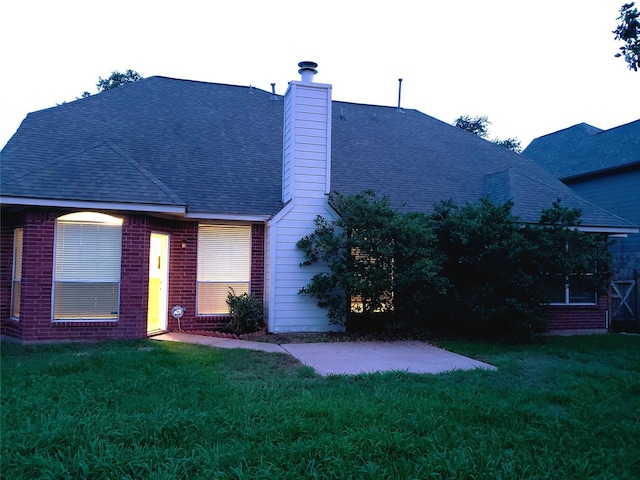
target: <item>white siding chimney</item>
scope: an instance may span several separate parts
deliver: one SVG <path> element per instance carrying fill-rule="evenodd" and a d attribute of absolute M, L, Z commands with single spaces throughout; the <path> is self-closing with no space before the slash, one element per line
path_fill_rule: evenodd
<path fill-rule="evenodd" d="M 290 83 L 284 99 L 284 139 L 282 197 L 285 203 L 296 197 L 306 197 L 323 198 L 330 190 L 331 122 L 331 85 L 313 83 L 317 65 L 313 62 L 299 62 L 302 81 Z"/>
<path fill-rule="evenodd" d="M 268 324 L 270 332 L 319 331 L 337 330 L 337 326 L 329 324 L 326 309 L 318 308 L 316 298 L 298 294 L 299 290 L 310 282 L 313 275 L 327 268 L 322 266 L 299 266 L 304 259 L 296 244 L 302 237 L 314 231 L 316 215 L 333 218 L 336 214 L 328 205 L 326 194 L 330 191 L 331 153 L 331 85 L 314 83 L 317 64 L 313 62 L 299 62 L 301 81 L 290 82 L 284 101 L 284 127 L 282 197 L 286 205 L 267 225 L 267 259 L 265 297 L 268 316 Z"/>

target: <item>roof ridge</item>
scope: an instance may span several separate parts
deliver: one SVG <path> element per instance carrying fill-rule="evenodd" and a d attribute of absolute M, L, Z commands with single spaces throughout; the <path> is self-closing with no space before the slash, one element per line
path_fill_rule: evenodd
<path fill-rule="evenodd" d="M 268 90 L 261 88 L 251 84 L 247 85 L 233 84 L 229 83 L 213 82 L 202 80 L 186 79 L 174 77 L 165 76 L 161 75 L 154 75 L 156 76 L 147 77 L 142 80 L 150 80 L 157 79 L 188 83 L 194 84 L 211 85 L 238 88 L 250 90 L 257 90 L 270 95 L 273 93 Z M 281 94 L 276 94 L 280 97 L 284 96 Z"/>
<path fill-rule="evenodd" d="M 604 134 L 615 131 L 615 130 L 623 128 L 628 127 L 633 124 L 638 123 L 640 124 L 640 119 L 638 119 L 626 123 L 624 124 L 615 126 L 605 130 L 601 130 L 601 131 L 596 133 L 595 135 L 599 135 Z"/>
<path fill-rule="evenodd" d="M 585 122 L 582 122 L 577 124 L 545 134 L 538 137 L 534 138 L 530 144 L 534 141 L 565 132 L 569 130 L 576 129 L 580 127 L 587 131 L 587 136 L 595 135 L 606 131 Z M 597 130 L 596 132 L 589 132 L 590 129 Z"/>
<path fill-rule="evenodd" d="M 140 172 L 140 173 L 157 187 L 177 204 L 180 205 L 188 205 L 176 194 L 170 189 L 159 179 L 138 162 L 126 154 L 115 144 L 108 140 L 104 140 L 103 143 L 113 150 L 134 168 Z"/>
<path fill-rule="evenodd" d="M 2 180 L 0 184 L 7 185 L 11 183 L 16 180 L 21 179 L 39 171 L 44 170 L 61 162 L 65 161 L 65 159 L 72 158 L 77 156 L 83 153 L 96 148 L 106 142 L 101 141 L 97 143 L 92 143 L 91 146 L 78 150 L 68 155 L 61 155 L 54 159 L 44 163 L 36 168 L 29 171 L 21 175 L 18 175 L 7 180 Z"/>

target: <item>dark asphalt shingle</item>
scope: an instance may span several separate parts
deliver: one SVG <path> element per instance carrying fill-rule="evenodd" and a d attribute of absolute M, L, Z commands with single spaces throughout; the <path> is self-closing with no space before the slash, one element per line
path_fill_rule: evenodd
<path fill-rule="evenodd" d="M 281 208 L 283 99 L 272 100 L 272 93 L 254 88 L 154 77 L 43 111 L 31 113 L 1 152 L 0 171 L 2 195 L 50 199 L 71 198 L 87 200 L 187 206 L 190 213 L 261 215 L 272 215 Z M 516 201 L 515 212 L 526 222 L 537 222 L 541 210 L 560 197 L 582 209 L 585 224 L 628 228 L 628 222 L 600 210 L 581 199 L 537 163 L 413 109 L 398 112 L 396 108 L 333 101 L 331 188 L 346 194 L 369 190 L 388 196 L 393 206 L 402 211 L 430 211 L 435 203 L 451 198 L 460 203 L 475 201 L 485 195 L 505 201 L 512 197 Z"/>
<path fill-rule="evenodd" d="M 528 147 L 523 151 L 523 155 L 533 159 L 561 180 L 565 180 L 584 175 L 593 174 L 619 168 L 625 168 L 635 165 L 640 165 L 640 119 L 633 122 L 607 130 L 602 130 L 587 124 L 583 123 L 534 139 Z"/>

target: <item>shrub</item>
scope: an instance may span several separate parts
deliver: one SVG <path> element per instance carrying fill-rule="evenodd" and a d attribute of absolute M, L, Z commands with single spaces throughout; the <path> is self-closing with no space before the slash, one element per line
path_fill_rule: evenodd
<path fill-rule="evenodd" d="M 436 205 L 432 214 L 394 212 L 386 197 L 378 198 L 371 191 L 349 196 L 332 193 L 328 198 L 341 218 L 334 220 L 317 217 L 315 231 L 301 239 L 297 245 L 306 257 L 305 266 L 317 262 L 327 267 L 325 271 L 316 274 L 299 292 L 317 297 L 319 306 L 329 308 L 328 315 L 333 322 L 340 323 L 355 316 L 359 327 L 363 329 L 390 324 L 448 331 L 461 335 L 523 340 L 546 330 L 546 316 L 553 289 L 562 294 L 566 287 L 605 293 L 611 273 L 608 237 L 579 230 L 581 211 L 562 207 L 559 200 L 542 212 L 538 224 L 526 225 L 512 212 L 513 202 L 494 204 L 487 198 L 460 206 L 449 200 Z"/>
<path fill-rule="evenodd" d="M 543 291 L 540 284 L 540 272 L 532 257 L 534 250 L 522 227 L 522 222 L 511 212 L 512 202 L 497 206 L 485 198 L 479 202 L 460 206 L 450 201 L 443 202 L 437 205 L 432 216 L 433 226 L 437 236 L 439 249 L 446 257 L 443 272 L 451 284 L 444 300 L 438 306 L 439 317 L 436 328 L 453 330 L 459 334 L 478 336 L 505 336 L 526 337 L 545 329 L 544 315 L 545 309 Z"/>
<path fill-rule="evenodd" d="M 237 296 L 231 287 L 226 300 L 226 302 L 229 308 L 231 319 L 227 327 L 231 331 L 237 334 L 250 333 L 261 329 L 263 325 L 263 308 L 261 302 L 252 294 L 243 293 Z"/>
<path fill-rule="evenodd" d="M 328 220 L 322 217 L 317 217 L 315 231 L 301 239 L 297 245 L 303 252 L 306 258 L 303 266 L 318 262 L 327 265 L 327 271 L 314 275 L 310 283 L 301 289 L 300 293 L 317 297 L 319 306 L 328 308 L 328 315 L 333 323 L 343 324 L 347 319 L 361 329 L 380 328 L 384 324 L 398 321 L 398 316 L 406 318 L 417 318 L 417 313 L 434 294 L 440 291 L 447 282 L 440 277 L 441 255 L 434 249 L 435 239 L 426 215 L 417 213 L 399 214 L 392 209 L 386 197 L 378 198 L 372 191 L 346 196 L 333 192 L 328 199 L 341 218 L 335 220 Z"/>
<path fill-rule="evenodd" d="M 391 266 L 393 255 L 393 243 L 389 226 L 396 213 L 391 208 L 386 197 L 378 198 L 371 191 L 355 195 L 343 196 L 338 193 L 331 193 L 328 200 L 341 217 L 336 220 L 328 220 L 322 217 L 316 217 L 316 228 L 314 232 L 302 238 L 296 245 L 304 252 L 306 259 L 303 265 L 319 262 L 328 266 L 328 271 L 314 275 L 310 284 L 300 290 L 300 294 L 307 294 L 318 298 L 318 306 L 328 307 L 328 316 L 333 323 L 344 324 L 351 306 L 351 299 L 357 298 L 356 311 L 368 318 L 375 312 L 388 312 L 393 308 L 389 294 L 392 290 Z"/>

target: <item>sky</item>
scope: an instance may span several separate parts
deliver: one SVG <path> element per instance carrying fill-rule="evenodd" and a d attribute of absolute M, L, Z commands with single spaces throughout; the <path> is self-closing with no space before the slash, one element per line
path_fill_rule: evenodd
<path fill-rule="evenodd" d="M 98 77 L 108 78 L 112 71 L 134 69 L 146 78 L 155 75 L 209 82 L 251 86 L 269 91 L 276 82 L 276 92 L 283 95 L 289 80 L 299 80 L 297 62 L 308 59 L 319 64 L 315 81 L 333 85 L 333 100 L 380 105 L 398 106 L 398 78 L 402 78 L 402 108 L 417 110 L 451 124 L 460 115 L 489 117 L 490 138 L 518 138 L 524 148 L 534 138 L 583 122 L 605 130 L 640 119 L 640 73 L 629 70 L 623 59 L 614 57 L 621 43 L 613 39 L 622 0 L 339 0 L 308 1 L 292 0 L 128 0 L 124 2 L 99 2 L 88 0 L 7 0 L 0 3 L 0 146 L 4 146 L 28 113 L 78 98 L 85 90 L 95 94 Z"/>

